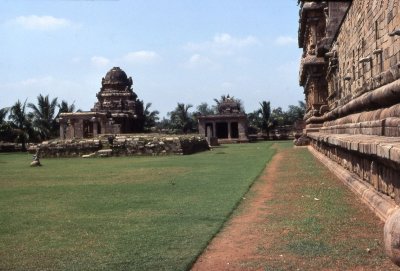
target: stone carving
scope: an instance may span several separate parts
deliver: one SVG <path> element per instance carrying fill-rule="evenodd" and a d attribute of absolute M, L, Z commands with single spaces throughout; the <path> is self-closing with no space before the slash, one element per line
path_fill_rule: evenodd
<path fill-rule="evenodd" d="M 40 162 L 38 153 L 34 155 L 33 156 L 33 160 L 30 164 L 31 167 L 36 167 L 41 166 L 41 163 Z"/>

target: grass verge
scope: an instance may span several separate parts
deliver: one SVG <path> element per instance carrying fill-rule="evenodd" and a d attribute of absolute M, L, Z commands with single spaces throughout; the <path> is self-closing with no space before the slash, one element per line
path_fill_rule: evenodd
<path fill-rule="evenodd" d="M 312 156 L 306 148 L 294 148 L 290 143 L 278 144 L 284 163 L 278 165 L 274 187 L 274 197 L 265 203 L 268 210 L 268 222 L 265 227 L 267 246 L 259 253 L 265 256 L 262 266 L 266 270 L 398 270 L 396 266 L 388 259 L 383 250 L 383 223 L 349 190 Z"/>
<path fill-rule="evenodd" d="M 19 154 L 0 154 L 0 270 L 185 270 L 218 231 L 274 153 L 269 143 L 258 143 L 223 146 L 212 151 L 188 156 L 150 157 L 129 157 L 98 159 L 43 159 L 41 168 L 29 168 L 30 156 Z"/>

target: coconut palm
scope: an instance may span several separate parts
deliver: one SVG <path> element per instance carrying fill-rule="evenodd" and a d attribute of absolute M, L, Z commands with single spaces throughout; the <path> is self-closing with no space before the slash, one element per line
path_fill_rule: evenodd
<path fill-rule="evenodd" d="M 209 106 L 206 102 L 204 102 L 197 106 L 197 110 L 195 114 L 199 116 L 199 115 L 203 116 L 216 114 L 214 108 Z"/>
<path fill-rule="evenodd" d="M 193 107 L 191 104 L 186 105 L 183 103 L 178 103 L 177 106 L 174 111 L 168 113 L 171 119 L 171 122 L 174 128 L 179 130 L 185 133 L 193 129 L 194 122 L 192 116 L 193 115 L 189 113 L 189 109 Z"/>
<path fill-rule="evenodd" d="M 149 129 L 153 127 L 155 127 L 156 123 L 159 119 L 158 114 L 159 116 L 159 111 L 155 110 L 154 111 L 150 111 L 150 106 L 151 108 L 152 103 L 147 103 L 144 109 L 143 116 L 144 114 L 144 127 L 145 129 Z"/>
<path fill-rule="evenodd" d="M 11 141 L 13 140 L 13 136 L 11 127 L 10 122 L 9 123 L 6 119 L 7 115 L 9 112 L 10 108 L 6 107 L 7 108 L 1 108 L 0 111 L 0 141 Z"/>
<path fill-rule="evenodd" d="M 67 101 L 63 100 L 62 101 L 62 102 L 56 106 L 60 109 L 59 110 L 57 116 L 58 116 L 62 113 L 71 113 L 75 112 L 75 105 L 73 101 L 73 103 L 69 105 Z"/>
<path fill-rule="evenodd" d="M 33 135 L 33 131 L 32 127 L 31 122 L 27 113 L 26 112 L 26 101 L 22 104 L 19 99 L 10 109 L 10 112 L 8 117 L 10 121 L 10 125 L 12 129 L 16 136 L 16 141 L 22 144 L 22 150 L 25 151 L 26 149 L 26 144 Z"/>
<path fill-rule="evenodd" d="M 0 124 L 3 124 L 5 121 L 7 115 L 9 111 L 9 108 L 7 107 L 3 108 L 1 108 L 0 111 Z"/>
<path fill-rule="evenodd" d="M 55 115 L 57 104 L 57 97 L 50 101 L 49 95 L 43 96 L 40 94 L 37 98 L 37 107 L 35 104 L 31 103 L 28 104 L 28 107 L 32 109 L 32 111 L 29 115 L 32 119 L 34 128 L 39 135 L 41 140 L 46 140 L 57 135 L 58 128 L 57 130 L 56 113 Z"/>

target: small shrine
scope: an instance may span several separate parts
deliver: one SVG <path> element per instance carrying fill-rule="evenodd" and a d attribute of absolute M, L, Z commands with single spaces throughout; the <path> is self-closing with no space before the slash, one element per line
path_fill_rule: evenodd
<path fill-rule="evenodd" d="M 219 143 L 248 142 L 247 131 L 247 118 L 241 107 L 240 101 L 228 95 L 222 97 L 221 101 L 218 102 L 217 108 L 218 114 L 198 116 L 199 133 L 207 138 L 209 143 L 211 144 L 216 141 Z"/>
<path fill-rule="evenodd" d="M 144 123 L 143 116 L 143 103 L 138 98 L 132 87 L 132 78 L 127 76 L 125 72 L 118 67 L 113 67 L 102 79 L 100 91 L 96 95 L 98 100 L 90 111 L 83 112 L 65 113 L 60 114 L 59 122 L 60 124 L 60 139 L 87 138 L 95 137 L 100 134 L 122 134 L 127 133 L 142 132 Z"/>

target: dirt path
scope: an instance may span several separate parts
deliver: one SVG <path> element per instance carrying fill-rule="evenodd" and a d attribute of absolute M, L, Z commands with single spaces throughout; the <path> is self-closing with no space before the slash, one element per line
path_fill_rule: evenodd
<path fill-rule="evenodd" d="M 192 267 L 192 271 L 280 270 L 399 270 L 384 253 L 383 244 L 383 223 L 351 192 L 304 148 L 293 148 L 290 144 L 280 143 L 276 145 L 277 152 L 260 177 L 251 188 L 242 203 L 221 232 L 217 235 Z"/>
<path fill-rule="evenodd" d="M 277 168 L 283 157 L 282 152 L 278 152 L 274 157 L 262 174 L 257 182 L 253 185 L 248 194 L 252 196 L 248 199 L 245 199 L 238 213 L 230 220 L 221 233 L 216 236 L 194 265 L 192 270 L 197 271 L 228 270 L 255 270 L 250 266 L 246 267 L 246 262 L 256 260 L 262 256 L 258 256 L 257 250 L 264 249 L 267 244 L 263 237 L 263 226 L 267 221 L 267 217 L 268 211 L 265 207 L 265 201 L 272 198 L 274 187 L 274 178 L 277 174 Z"/>

